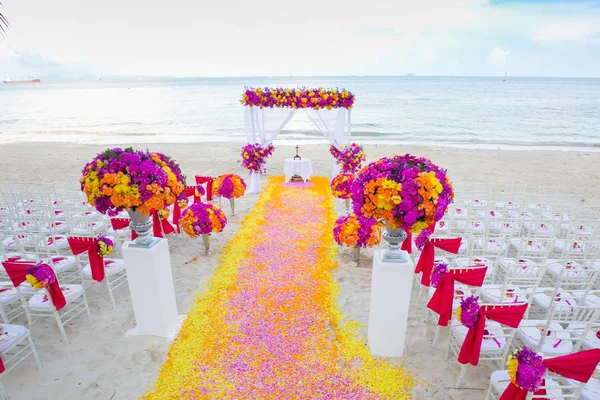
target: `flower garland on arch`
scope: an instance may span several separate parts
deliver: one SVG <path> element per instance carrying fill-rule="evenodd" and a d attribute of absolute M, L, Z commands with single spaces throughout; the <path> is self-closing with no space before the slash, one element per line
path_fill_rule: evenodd
<path fill-rule="evenodd" d="M 353 107 L 355 100 L 355 95 L 346 89 L 330 88 L 326 89 L 322 88 L 298 88 L 294 89 L 286 88 L 253 88 L 247 87 L 242 95 L 241 104 L 245 106 L 265 108 L 290 108 L 295 109 L 304 108 L 308 108 L 316 110 L 323 109 L 331 110 L 332 109 L 342 108 L 349 109 Z"/>

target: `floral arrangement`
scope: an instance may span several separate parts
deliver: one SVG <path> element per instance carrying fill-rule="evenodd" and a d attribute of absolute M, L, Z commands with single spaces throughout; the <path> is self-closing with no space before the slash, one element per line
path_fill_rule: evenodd
<path fill-rule="evenodd" d="M 412 233 L 418 233 L 442 218 L 454 196 L 453 188 L 446 174 L 446 170 L 440 168 L 429 160 L 425 158 L 418 158 L 409 154 L 401 156 L 386 157 L 370 164 L 359 171 L 354 184 L 353 191 L 354 212 L 362 214 L 366 217 L 381 220 L 391 225 L 395 228 L 401 228 Z"/>
<path fill-rule="evenodd" d="M 266 172 L 264 166 L 266 163 L 266 158 L 272 154 L 273 150 L 267 150 L 258 143 L 254 144 L 248 144 L 242 148 L 242 166 L 251 172 L 260 173 Z"/>
<path fill-rule="evenodd" d="M 204 188 L 201 184 L 197 184 L 195 188 L 195 192 L 194 195 L 199 198 L 201 198 L 206 193 Z"/>
<path fill-rule="evenodd" d="M 177 205 L 178 203 L 179 208 L 182 209 L 186 207 L 187 207 L 188 203 L 188 199 L 184 197 L 184 198 L 179 199 Z"/>
<path fill-rule="evenodd" d="M 546 372 L 546 368 L 543 364 L 543 358 L 535 352 L 524 346 L 522 349 L 517 350 L 510 354 L 507 361 L 508 373 L 512 383 L 519 388 L 524 389 L 530 392 L 537 392 L 542 384 Z"/>
<path fill-rule="evenodd" d="M 334 226 L 333 235 L 335 240 L 339 245 L 343 245 L 351 247 L 372 247 L 381 242 L 381 227 L 376 220 L 363 217 L 362 215 L 350 214 L 351 215 L 339 217 Z"/>
<path fill-rule="evenodd" d="M 342 108 L 351 109 L 355 101 L 355 95 L 345 89 L 303 88 L 292 89 L 280 88 L 273 88 L 265 87 L 264 89 L 258 88 L 246 88 L 242 96 L 241 104 L 245 106 L 257 106 L 261 108 L 266 107 L 271 108 L 275 107 L 280 108 L 311 108 L 317 110 L 324 108 L 330 110 L 336 108 Z"/>
<path fill-rule="evenodd" d="M 456 312 L 457 320 L 463 324 L 466 327 L 470 329 L 475 327 L 477 323 L 479 316 L 479 311 L 480 307 L 478 301 L 479 297 L 473 295 L 462 298 L 461 303 L 457 308 Z"/>
<path fill-rule="evenodd" d="M 352 187 L 354 180 L 354 175 L 349 173 L 341 173 L 336 175 L 331 182 L 331 189 L 333 194 L 336 198 L 347 199 L 352 198 Z"/>
<path fill-rule="evenodd" d="M 355 173 L 361 168 L 362 162 L 366 160 L 366 156 L 362 146 L 355 143 L 351 144 L 343 147 L 338 160 L 340 164 L 342 172 L 347 173 Z"/>
<path fill-rule="evenodd" d="M 56 281 L 56 276 L 50 265 L 46 264 L 42 262 L 38 262 L 37 264 L 30 266 L 27 270 L 26 275 L 26 279 L 28 283 L 32 286 L 37 289 L 41 289 L 46 287 L 52 284 Z"/>
<path fill-rule="evenodd" d="M 415 244 L 417 248 L 422 252 L 425 246 L 425 245 L 429 239 L 429 238 L 432 234 L 431 230 L 427 229 L 425 229 L 420 232 L 415 240 Z"/>
<path fill-rule="evenodd" d="M 448 271 L 448 265 L 445 263 L 438 263 L 440 264 L 436 264 L 432 270 L 431 283 L 432 287 L 437 287 L 440 280 Z"/>
<path fill-rule="evenodd" d="M 269 144 L 264 150 L 265 157 L 269 157 L 273 154 L 275 149 L 273 144 Z"/>
<path fill-rule="evenodd" d="M 158 211 L 158 216 L 161 218 L 159 219 L 165 220 L 169 218 L 170 214 L 170 213 L 169 209 L 166 208 Z"/>
<path fill-rule="evenodd" d="M 214 194 L 228 199 L 233 198 L 238 198 L 244 195 L 246 188 L 246 184 L 244 180 L 239 176 L 234 174 L 224 174 L 216 178 L 213 182 L 213 190 L 212 188 Z"/>
<path fill-rule="evenodd" d="M 96 238 L 98 238 L 98 254 L 103 257 L 110 255 L 113 251 L 114 243 L 111 239 L 103 235 L 100 235 Z"/>
<path fill-rule="evenodd" d="M 333 145 L 330 145 L 330 153 L 334 158 L 335 160 L 339 162 L 341 157 L 341 151 L 337 149 L 338 148 Z"/>
<path fill-rule="evenodd" d="M 191 205 L 183 211 L 181 221 L 181 226 L 188 236 L 194 238 L 204 234 L 209 234 L 213 232 L 217 233 L 221 232 L 227 223 L 227 218 L 220 208 L 212 204 L 199 202 Z"/>
<path fill-rule="evenodd" d="M 146 215 L 152 210 L 160 210 L 173 203 L 182 196 L 185 186 L 185 179 L 176 163 L 161 153 L 152 153 L 130 149 L 112 148 L 98 155 L 84 167 L 80 181 L 82 190 L 86 195 L 88 200 L 99 212 L 113 216 L 124 210 L 134 210 Z"/>

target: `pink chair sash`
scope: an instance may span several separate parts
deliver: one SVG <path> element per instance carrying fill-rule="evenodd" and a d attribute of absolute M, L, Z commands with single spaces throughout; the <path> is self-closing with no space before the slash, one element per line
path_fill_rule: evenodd
<path fill-rule="evenodd" d="M 78 255 L 87 252 L 91 270 L 92 278 L 93 279 L 98 282 L 103 282 L 105 275 L 105 271 L 104 258 L 98 252 L 98 239 L 93 237 L 68 237 L 68 242 L 72 252 L 74 255 Z"/>
<path fill-rule="evenodd" d="M 407 235 L 407 236 L 406 240 L 402 243 L 401 250 L 406 251 L 410 254 L 412 253 L 412 234 L 410 231 L 406 231 Z"/>
<path fill-rule="evenodd" d="M 564 356 L 543 360 L 543 363 L 546 368 L 560 375 L 583 383 L 587 383 L 594 372 L 600 360 L 600 349 L 592 349 Z M 517 387 L 511 382 L 501 396 L 499 400 L 525 400 L 528 392 L 524 389 Z M 540 389 L 535 395 L 545 395 L 547 394 L 545 389 Z M 541 384 L 545 387 L 545 379 Z"/>
<path fill-rule="evenodd" d="M 450 239 L 430 239 L 425 245 L 415 269 L 415 273 L 423 272 L 422 273 L 421 283 L 428 287 L 430 286 L 431 274 L 433 268 L 435 257 L 435 247 L 439 248 L 453 254 L 457 254 L 461 244 L 462 238 L 452 238 Z"/>
<path fill-rule="evenodd" d="M 35 262 L 21 262 L 15 261 L 13 262 L 1 262 L 5 269 L 14 286 L 17 287 L 26 281 L 27 270 L 31 265 L 35 265 Z M 60 287 L 57 277 L 54 283 L 47 287 L 48 292 L 57 311 L 61 309 L 66 305 L 66 301 Z"/>
<path fill-rule="evenodd" d="M 454 282 L 457 281 L 469 286 L 480 287 L 483 283 L 487 269 L 487 267 L 481 268 L 453 269 L 447 272 L 440 280 L 434 294 L 426 306 L 439 315 L 438 326 L 447 326 L 452 317 L 452 312 L 454 297 Z"/>
<path fill-rule="evenodd" d="M 485 326 L 486 319 L 490 319 L 513 328 L 517 328 L 522 320 L 523 316 L 527 309 L 528 303 L 509 303 L 510 306 L 497 307 L 489 306 L 482 306 L 479 311 L 479 317 L 475 327 L 469 329 L 462 346 L 457 360 L 462 364 L 470 363 L 475 366 L 478 365 Z"/>

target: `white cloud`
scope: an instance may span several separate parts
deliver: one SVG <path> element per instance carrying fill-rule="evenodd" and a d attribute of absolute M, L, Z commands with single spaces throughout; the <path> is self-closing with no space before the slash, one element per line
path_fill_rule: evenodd
<path fill-rule="evenodd" d="M 507 63 L 507 59 L 510 54 L 510 51 L 508 50 L 503 49 L 503 48 L 499 46 L 495 48 L 494 48 L 487 58 L 487 62 L 490 64 L 497 65 L 504 65 Z"/>

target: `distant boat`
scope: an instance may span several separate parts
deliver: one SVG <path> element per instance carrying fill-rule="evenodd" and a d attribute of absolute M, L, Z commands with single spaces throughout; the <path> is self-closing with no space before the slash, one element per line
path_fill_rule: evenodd
<path fill-rule="evenodd" d="M 408 77 L 412 77 L 417 76 L 413 73 L 408 73 L 407 75 Z"/>
<path fill-rule="evenodd" d="M 26 78 L 22 80 L 13 80 L 9 77 L 7 76 L 3 82 L 3 83 L 8 84 L 18 84 L 35 83 L 39 83 L 42 81 L 41 80 L 37 78 L 29 79 Z"/>
<path fill-rule="evenodd" d="M 507 74 L 505 71 L 505 75 L 503 81 L 506 82 L 507 80 Z"/>

